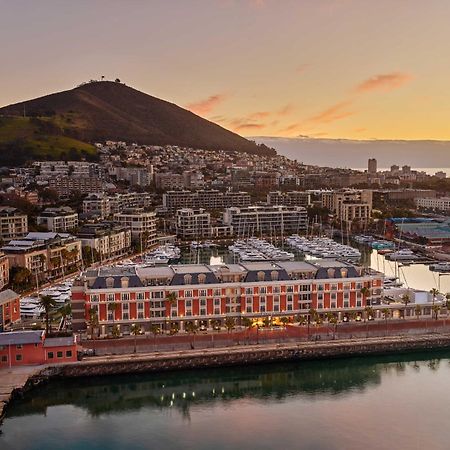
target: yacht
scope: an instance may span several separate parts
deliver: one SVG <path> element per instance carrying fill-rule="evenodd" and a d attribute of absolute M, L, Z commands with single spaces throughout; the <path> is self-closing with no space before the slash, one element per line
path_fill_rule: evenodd
<path fill-rule="evenodd" d="M 38 318 L 44 313 L 44 309 L 39 305 L 39 301 L 37 297 L 25 297 L 20 300 L 20 313 L 21 317 L 27 319 L 27 318 L 31 319 Z"/>
<path fill-rule="evenodd" d="M 415 260 L 420 258 L 415 254 L 415 253 L 408 249 L 400 249 L 400 250 L 390 253 L 385 257 L 388 259 L 394 261 L 410 261 Z"/>
<path fill-rule="evenodd" d="M 441 262 L 439 263 L 433 264 L 429 266 L 429 270 L 436 272 L 438 272 L 445 273 L 450 272 L 450 262 Z"/>

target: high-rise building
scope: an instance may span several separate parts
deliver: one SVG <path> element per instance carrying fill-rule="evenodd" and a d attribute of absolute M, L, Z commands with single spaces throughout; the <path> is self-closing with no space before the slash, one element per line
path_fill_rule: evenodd
<path fill-rule="evenodd" d="M 368 173 L 374 175 L 377 173 L 377 160 L 374 158 L 370 158 L 368 161 Z"/>

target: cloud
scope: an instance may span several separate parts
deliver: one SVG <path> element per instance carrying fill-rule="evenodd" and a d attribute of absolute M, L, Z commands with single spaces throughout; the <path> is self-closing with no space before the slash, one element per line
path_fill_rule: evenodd
<path fill-rule="evenodd" d="M 352 102 L 347 100 L 335 104 L 316 115 L 309 118 L 307 121 L 314 124 L 329 123 L 346 118 L 355 114 L 350 108 L 352 106 Z"/>
<path fill-rule="evenodd" d="M 298 123 L 294 123 L 287 126 L 286 127 L 279 130 L 280 133 L 289 133 L 294 131 L 298 129 L 300 125 Z"/>
<path fill-rule="evenodd" d="M 310 66 L 310 64 L 300 64 L 296 69 L 295 71 L 296 73 L 301 74 L 308 70 L 308 69 Z"/>
<path fill-rule="evenodd" d="M 294 108 L 292 104 L 287 104 L 280 109 L 275 113 L 280 116 L 285 116 L 291 114 L 294 110 Z"/>
<path fill-rule="evenodd" d="M 271 113 L 267 111 L 258 111 L 260 112 L 255 112 L 248 115 L 247 118 L 249 120 L 258 120 L 263 119 L 269 116 Z"/>
<path fill-rule="evenodd" d="M 358 85 L 354 90 L 359 93 L 364 93 L 379 90 L 389 91 L 400 87 L 412 79 L 412 76 L 409 74 L 398 72 L 392 72 L 394 73 L 376 75 L 364 81 Z"/>
<path fill-rule="evenodd" d="M 225 101 L 229 97 L 225 94 L 215 94 L 205 99 L 186 105 L 187 109 L 199 115 L 206 115 L 216 108 L 219 105 Z"/>
<path fill-rule="evenodd" d="M 236 126 L 233 128 L 237 131 L 256 130 L 264 128 L 265 126 L 264 124 L 254 123 L 243 123 L 241 124 Z"/>

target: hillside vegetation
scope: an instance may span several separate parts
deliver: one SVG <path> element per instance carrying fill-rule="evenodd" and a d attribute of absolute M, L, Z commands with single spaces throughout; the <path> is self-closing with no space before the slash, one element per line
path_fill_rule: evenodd
<path fill-rule="evenodd" d="M 111 140 L 116 140 L 152 145 L 173 145 L 214 150 L 238 151 L 269 155 L 275 154 L 274 150 L 263 145 L 259 145 L 196 115 L 176 105 L 135 90 L 121 83 L 104 81 L 88 83 L 73 89 L 0 108 L 0 159 L 5 162 L 5 151 L 10 151 L 12 145 L 20 153 L 21 144 L 28 150 L 24 153 L 52 158 L 65 154 L 70 151 L 93 156 L 95 150 L 89 143 Z"/>

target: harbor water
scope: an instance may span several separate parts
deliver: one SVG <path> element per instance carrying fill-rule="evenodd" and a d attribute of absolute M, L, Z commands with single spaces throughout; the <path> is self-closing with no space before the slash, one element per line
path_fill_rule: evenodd
<path fill-rule="evenodd" d="M 368 450 L 415 449 L 443 450 L 449 448 L 450 432 L 448 425 L 448 380 L 450 376 L 450 352 L 417 354 L 294 363 L 129 376 L 124 376 L 56 381 L 30 392 L 11 406 L 1 429 L 0 446 L 1 450 L 50 450 L 159 449 L 231 450 L 236 449 L 258 450 L 287 449 L 362 449 Z"/>

